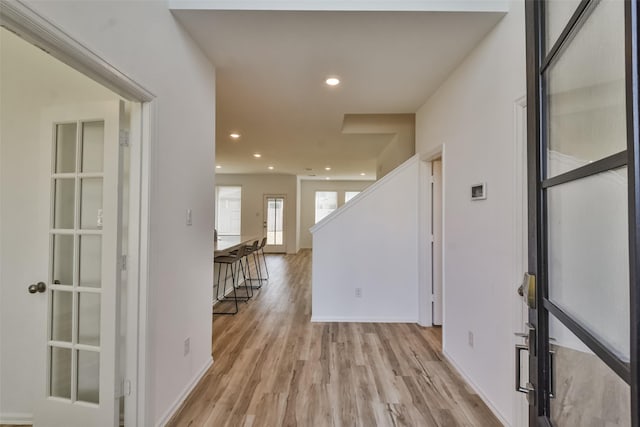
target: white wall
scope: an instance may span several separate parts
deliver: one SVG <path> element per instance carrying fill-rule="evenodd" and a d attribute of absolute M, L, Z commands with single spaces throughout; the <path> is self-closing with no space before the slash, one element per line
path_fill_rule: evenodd
<path fill-rule="evenodd" d="M 212 66 L 199 49 L 173 18 L 164 2 L 70 1 L 27 1 L 30 6 L 157 96 L 152 145 L 150 217 L 149 292 L 149 362 L 147 366 L 150 383 L 148 399 L 148 425 L 156 424 L 166 418 L 211 360 L 211 327 L 213 220 L 214 216 L 213 186 L 214 182 L 215 74 Z M 185 211 L 188 207 L 193 210 L 193 227 L 185 226 Z M 183 342 L 189 336 L 191 341 L 191 354 L 183 357 Z"/>
<path fill-rule="evenodd" d="M 315 225 L 315 191 L 336 191 L 338 194 L 338 208 L 344 204 L 345 191 L 363 191 L 375 181 L 329 181 L 307 180 L 301 180 L 300 189 L 301 196 L 300 209 L 300 229 L 299 248 L 312 248 L 313 239 L 309 229 Z"/>
<path fill-rule="evenodd" d="M 418 236 L 417 229 L 419 162 L 418 157 L 413 157 L 402 165 L 317 224 L 313 230 L 312 321 L 393 322 L 418 322 L 418 274 L 417 261 Z M 355 288 L 362 288 L 362 295 L 359 299 L 355 297 Z"/>
<path fill-rule="evenodd" d="M 346 134 L 358 134 L 389 135 L 389 141 L 376 157 L 376 180 L 381 178 L 411 157 L 415 154 L 415 114 L 345 114 L 343 122 L 342 132 Z"/>
<path fill-rule="evenodd" d="M 5 30 L 0 28 L 0 199 L 0 316 L 0 420 L 10 417 L 16 420 L 30 421 L 34 403 L 43 396 L 36 386 L 45 380 L 34 376 L 43 370 L 32 368 L 44 362 L 43 352 L 46 317 L 46 294 L 29 294 L 26 287 L 32 283 L 47 280 L 48 236 L 46 232 L 49 220 L 48 183 L 50 171 L 49 152 L 41 152 L 42 147 L 50 147 L 50 141 L 42 139 L 42 114 L 47 107 L 64 104 L 79 104 L 120 99 L 116 95 Z"/>
<path fill-rule="evenodd" d="M 279 175 L 275 174 L 267 175 L 239 174 L 216 174 L 216 185 L 242 186 L 241 215 L 241 234 L 245 236 L 253 236 L 260 237 L 264 236 L 264 195 L 285 195 L 285 234 L 286 252 L 291 253 L 297 253 L 296 244 L 297 216 L 296 212 L 297 202 L 297 179 L 295 175 Z"/>
<path fill-rule="evenodd" d="M 510 11 L 419 110 L 416 117 L 416 153 L 427 153 L 440 146 L 445 145 L 444 160 L 444 331 L 445 353 L 474 385 L 503 420 L 513 423 L 513 352 L 512 343 L 513 327 L 512 314 L 515 288 L 523 272 L 514 268 L 518 263 L 513 248 L 517 233 L 515 229 L 516 201 L 514 186 L 515 174 L 514 102 L 525 94 L 525 68 L 524 1 L 513 1 Z M 470 185 L 486 181 L 488 198 L 484 201 L 470 202 Z M 474 334 L 474 348 L 468 345 L 468 331 Z"/>

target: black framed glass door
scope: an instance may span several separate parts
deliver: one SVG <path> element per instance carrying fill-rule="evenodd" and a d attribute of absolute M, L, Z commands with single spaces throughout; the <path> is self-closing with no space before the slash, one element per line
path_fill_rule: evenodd
<path fill-rule="evenodd" d="M 638 357 L 640 310 L 638 246 L 639 209 L 638 136 L 638 2 L 619 0 L 526 0 L 527 42 L 528 153 L 529 195 L 529 268 L 531 277 L 526 279 L 524 295 L 529 305 L 529 382 L 523 390 L 527 392 L 530 405 L 529 424 L 533 426 L 640 426 L 640 415 Z"/>

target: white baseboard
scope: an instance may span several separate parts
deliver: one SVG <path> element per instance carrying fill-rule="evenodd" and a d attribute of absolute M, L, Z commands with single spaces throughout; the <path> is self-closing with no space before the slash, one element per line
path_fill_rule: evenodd
<path fill-rule="evenodd" d="M 446 351 L 443 351 L 443 354 L 448 363 L 452 365 L 475 392 L 488 407 L 492 412 L 505 427 L 511 427 L 511 425 L 498 410 L 492 402 L 491 400 L 466 373 L 454 360 Z"/>
<path fill-rule="evenodd" d="M 0 424 L 21 425 L 33 425 L 33 414 L 27 413 L 0 413 Z"/>
<path fill-rule="evenodd" d="M 415 323 L 418 321 L 414 318 L 390 317 L 382 317 L 378 318 L 374 317 L 341 317 L 319 316 L 311 316 L 311 323 Z"/>
<path fill-rule="evenodd" d="M 165 426 L 184 402 L 189 395 L 200 381 L 204 375 L 213 364 L 213 360 L 211 357 L 194 377 L 191 381 L 180 394 L 174 403 L 164 414 L 159 420 L 156 424 L 156 426 Z"/>

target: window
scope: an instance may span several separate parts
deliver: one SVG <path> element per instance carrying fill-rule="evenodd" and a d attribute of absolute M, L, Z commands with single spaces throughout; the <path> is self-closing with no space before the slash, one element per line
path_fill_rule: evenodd
<path fill-rule="evenodd" d="M 216 186 L 216 228 L 218 235 L 241 235 L 241 187 L 237 186 Z"/>
<path fill-rule="evenodd" d="M 337 208 L 337 192 L 331 191 L 319 191 L 315 193 L 316 197 L 315 204 L 315 222 L 317 223 L 328 215 L 332 212 Z"/>
<path fill-rule="evenodd" d="M 346 191 L 345 194 L 345 203 L 346 203 L 352 199 L 354 197 L 360 193 L 360 191 Z"/>

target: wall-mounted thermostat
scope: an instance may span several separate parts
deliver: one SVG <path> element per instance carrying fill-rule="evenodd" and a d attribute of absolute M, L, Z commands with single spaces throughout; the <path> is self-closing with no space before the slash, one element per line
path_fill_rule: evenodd
<path fill-rule="evenodd" d="M 471 199 L 472 201 L 477 200 L 483 200 L 487 198 L 486 191 L 486 183 L 479 183 L 481 184 L 476 184 L 471 186 Z"/>

